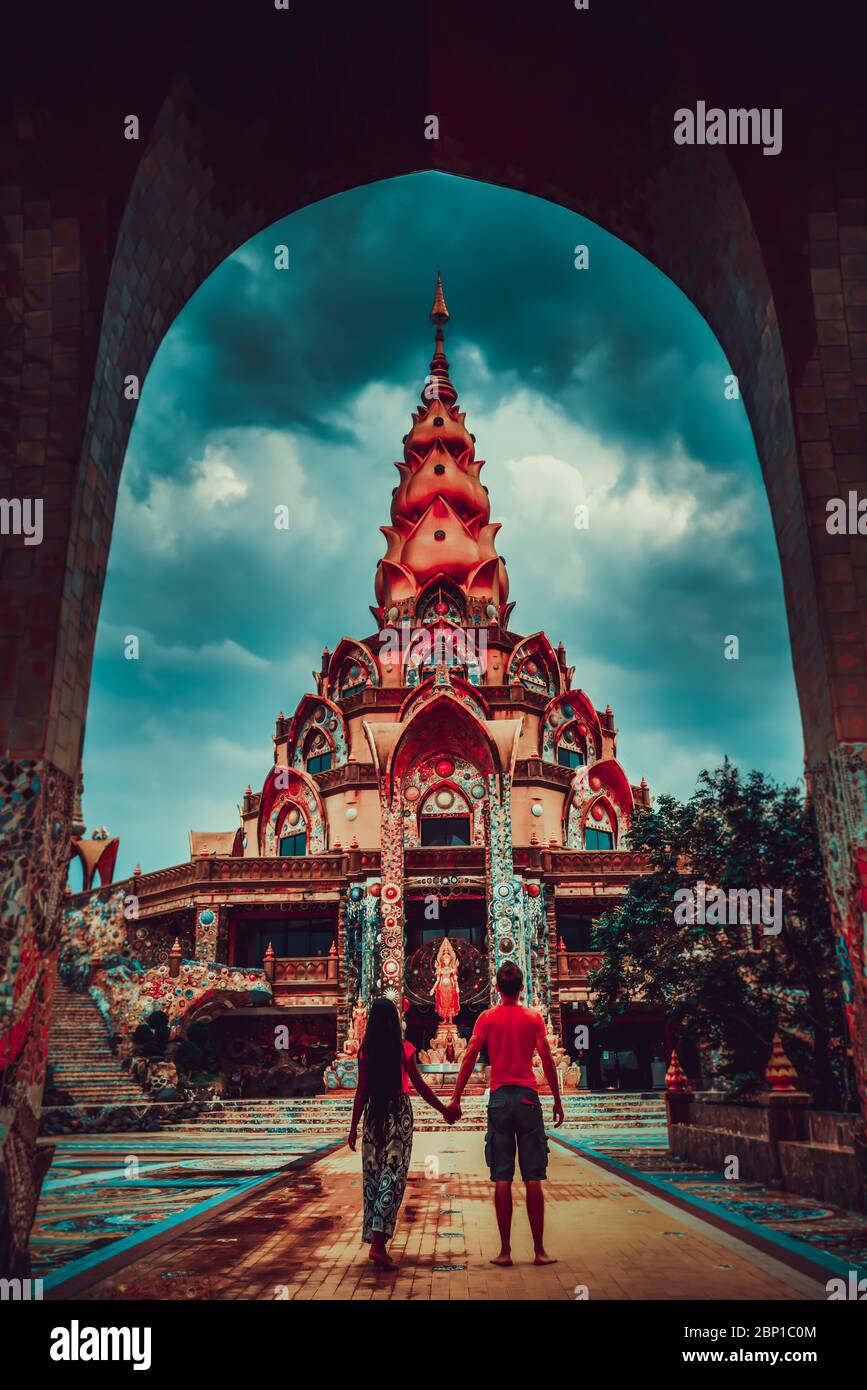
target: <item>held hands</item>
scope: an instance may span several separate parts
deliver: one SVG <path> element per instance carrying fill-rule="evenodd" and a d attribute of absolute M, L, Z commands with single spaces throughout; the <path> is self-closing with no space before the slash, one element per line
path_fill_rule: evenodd
<path fill-rule="evenodd" d="M 460 1119 L 462 1114 L 459 1102 L 452 1101 L 449 1105 L 445 1107 L 443 1113 L 446 1120 L 449 1125 L 453 1125 L 456 1121 Z"/>

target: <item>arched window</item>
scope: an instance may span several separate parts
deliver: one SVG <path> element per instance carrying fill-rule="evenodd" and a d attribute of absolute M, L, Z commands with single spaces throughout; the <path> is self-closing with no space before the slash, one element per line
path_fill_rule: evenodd
<path fill-rule="evenodd" d="M 546 695 L 552 693 L 551 686 L 545 664 L 532 654 L 522 661 L 516 673 L 517 680 L 529 690 L 540 695 Z"/>
<path fill-rule="evenodd" d="M 615 845 L 615 824 L 613 816 L 605 804 L 597 801 L 591 807 L 585 822 L 584 837 L 584 847 L 588 850 L 600 850 L 613 849 Z"/>
<path fill-rule="evenodd" d="M 307 850 L 307 836 L 306 829 L 299 832 L 281 835 L 279 842 L 279 851 L 280 857 L 305 857 Z"/>
<path fill-rule="evenodd" d="M 577 724 L 572 724 L 566 728 L 557 744 L 557 763 L 568 768 L 575 768 L 586 765 L 587 759 L 585 744 L 578 730 Z"/>
<path fill-rule="evenodd" d="M 469 816 L 432 816 L 422 815 L 420 823 L 422 846 L 452 846 L 469 845 L 471 841 L 471 822 Z"/>
<path fill-rule="evenodd" d="M 278 857 L 304 857 L 307 853 L 308 827 L 304 816 L 298 807 L 290 805 L 285 817 L 279 826 L 278 843 Z"/>
<path fill-rule="evenodd" d="M 443 784 L 431 791 L 424 800 L 419 820 L 420 842 L 422 846 L 451 846 L 470 845 L 472 841 L 472 819 L 469 805 L 460 792 L 450 785 Z"/>
<path fill-rule="evenodd" d="M 338 685 L 338 692 L 341 697 L 347 697 L 364 689 L 369 682 L 369 673 L 358 659 L 351 658 L 346 661 L 341 669 Z"/>
<path fill-rule="evenodd" d="M 307 773 L 314 774 L 329 771 L 333 764 L 333 751 L 328 741 L 321 730 L 312 730 L 305 747 L 305 765 Z"/>

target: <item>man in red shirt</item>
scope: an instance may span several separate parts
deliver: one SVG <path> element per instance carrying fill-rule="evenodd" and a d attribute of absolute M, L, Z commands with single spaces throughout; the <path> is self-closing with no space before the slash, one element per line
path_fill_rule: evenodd
<path fill-rule="evenodd" d="M 544 1205 L 542 1182 L 546 1177 L 548 1148 L 537 1082 L 532 1067 L 534 1054 L 537 1050 L 554 1100 L 553 1121 L 557 1128 L 564 1118 L 557 1075 L 541 1015 L 519 1004 L 524 975 L 518 966 L 508 961 L 498 969 L 496 981 L 501 1003 L 480 1015 L 463 1059 L 446 1116 L 451 1120 L 460 1118 L 460 1099 L 483 1045 L 487 1046 L 491 1067 L 485 1155 L 495 1187 L 495 1207 L 501 1242 L 500 1254 L 490 1262 L 502 1266 L 511 1266 L 512 1182 L 514 1178 L 516 1145 L 526 1192 L 527 1209 L 534 1245 L 536 1266 L 555 1262 L 545 1251 L 543 1239 Z"/>

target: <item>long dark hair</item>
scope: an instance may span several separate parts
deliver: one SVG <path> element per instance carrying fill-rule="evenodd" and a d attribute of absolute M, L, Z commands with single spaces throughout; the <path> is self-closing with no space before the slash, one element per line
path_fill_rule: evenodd
<path fill-rule="evenodd" d="M 396 1116 L 403 1097 L 402 1056 L 402 1035 L 400 1019 L 394 1004 L 386 998 L 379 998 L 372 1003 L 368 1017 L 361 1051 L 366 1064 L 367 1091 L 366 1108 L 367 1120 L 377 1140 L 382 1138 L 388 1115 Z"/>

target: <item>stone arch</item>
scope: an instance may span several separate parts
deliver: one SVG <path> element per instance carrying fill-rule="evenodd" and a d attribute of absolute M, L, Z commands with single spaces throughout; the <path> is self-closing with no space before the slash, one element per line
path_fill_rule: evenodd
<path fill-rule="evenodd" d="M 364 644 L 354 639 L 344 637 L 338 644 L 329 661 L 327 681 L 328 693 L 333 697 L 340 697 L 342 693 L 353 694 L 367 686 L 379 686 L 381 682 L 381 674 L 377 656 Z M 356 679 L 352 671 L 353 666 L 358 666 L 358 674 Z"/>
<path fill-rule="evenodd" d="M 601 752 L 602 744 L 600 724 L 595 708 L 582 690 L 565 691 L 551 700 L 546 708 L 541 722 L 540 743 L 540 755 L 544 761 L 556 762 L 557 747 L 566 729 L 577 726 L 586 751 L 588 763 L 594 762 Z"/>
<path fill-rule="evenodd" d="M 486 720 L 491 717 L 490 708 L 483 692 L 462 679 L 449 673 L 449 684 L 455 697 L 465 703 L 479 719 Z M 435 677 L 430 677 L 410 693 L 401 707 L 398 717 L 398 722 L 405 722 L 417 707 L 436 697 L 441 693 L 436 684 Z"/>
<path fill-rule="evenodd" d="M 431 745 L 455 756 L 460 752 L 485 776 L 496 776 L 500 781 L 509 768 L 504 766 L 500 749 L 492 734 L 495 725 L 486 726 L 470 708 L 450 693 L 442 693 L 432 700 L 418 706 L 411 714 L 392 749 L 383 774 L 387 786 L 396 778 L 402 778 L 422 757 Z"/>
<path fill-rule="evenodd" d="M 339 705 L 325 696 L 304 695 L 292 721 L 287 738 L 287 753 L 290 765 L 301 771 L 306 771 L 306 762 L 311 735 L 321 734 L 333 754 L 333 767 L 342 766 L 347 761 L 349 741 L 345 717 Z"/>
<path fill-rule="evenodd" d="M 563 843 L 570 848 L 583 848 L 585 823 L 592 804 L 602 801 L 610 812 L 615 829 L 615 848 L 622 848 L 634 813 L 634 798 L 630 783 L 618 761 L 612 758 L 597 761 L 589 766 L 578 769 L 564 802 L 563 813 Z"/>
<path fill-rule="evenodd" d="M 108 17 L 100 45 L 77 23 L 46 47 L 40 10 L 16 13 L 7 37 L 9 100 L 3 128 L 3 248 L 11 273 L 7 443 L 21 488 L 44 498 L 53 522 L 41 546 L 24 551 L 12 544 L 0 580 L 0 599 L 17 620 L 0 638 L 0 657 L 9 673 L 2 710 L 7 828 L 0 871 L 12 887 L 1 961 L 36 959 L 35 1007 L 26 1018 L 14 1002 L 2 1023 L 15 1041 L 6 1054 L 2 1096 L 19 1147 L 0 1221 L 13 1273 L 24 1272 L 32 1194 L 21 1186 L 38 1125 L 32 1097 L 39 1094 L 51 997 L 50 971 L 68 839 L 96 630 L 118 483 L 134 409 L 122 392 L 127 373 L 143 381 L 161 339 L 184 303 L 222 259 L 279 216 L 355 185 L 428 167 L 518 189 L 578 211 L 637 249 L 682 288 L 713 329 L 736 375 L 754 432 L 778 542 L 810 778 L 837 928 L 860 1101 L 865 1111 L 865 946 L 858 865 L 867 827 L 867 683 L 864 537 L 826 535 L 825 501 L 867 479 L 864 445 L 862 267 L 867 231 L 861 139 L 864 100 L 857 44 L 827 43 L 814 26 L 789 26 L 785 58 L 768 77 L 765 55 L 780 44 L 775 13 L 744 5 L 752 42 L 744 44 L 738 15 L 707 40 L 703 7 L 630 5 L 628 44 L 619 7 L 600 7 L 590 24 L 569 5 L 544 7 L 528 26 L 524 6 L 496 0 L 437 8 L 386 0 L 374 8 L 345 7 L 336 45 L 330 13 L 315 5 L 292 10 L 291 41 L 277 38 L 272 7 L 246 16 L 245 26 L 166 6 L 175 57 L 169 70 L 158 14 L 132 47 Z M 756 149 L 674 146 L 671 113 L 708 92 L 735 87 L 786 107 L 791 146 L 784 158 L 764 159 Z M 133 104 L 141 115 L 140 146 L 118 139 L 117 113 Z M 439 140 L 423 139 L 421 109 L 435 105 L 442 121 Z M 285 142 L 286 123 L 317 138 Z M 563 132 L 582 140 L 581 179 L 575 177 L 575 144 Z M 509 110 L 509 122 L 491 122 L 491 109 Z M 395 46 L 416 61 L 394 65 Z M 460 43 L 435 41 L 451 28 Z"/>
<path fill-rule="evenodd" d="M 307 854 L 323 853 L 327 848 L 327 822 L 323 802 L 317 786 L 312 777 L 304 771 L 275 764 L 267 776 L 261 793 L 257 826 L 258 848 L 260 856 L 271 857 L 279 853 L 279 835 L 288 815 L 296 808 L 307 827 Z"/>
<path fill-rule="evenodd" d="M 524 639 L 515 647 L 509 659 L 506 678 L 510 682 L 520 681 L 529 689 L 551 698 L 561 693 L 563 685 L 563 675 L 555 653 L 545 633 L 539 632 Z"/>

